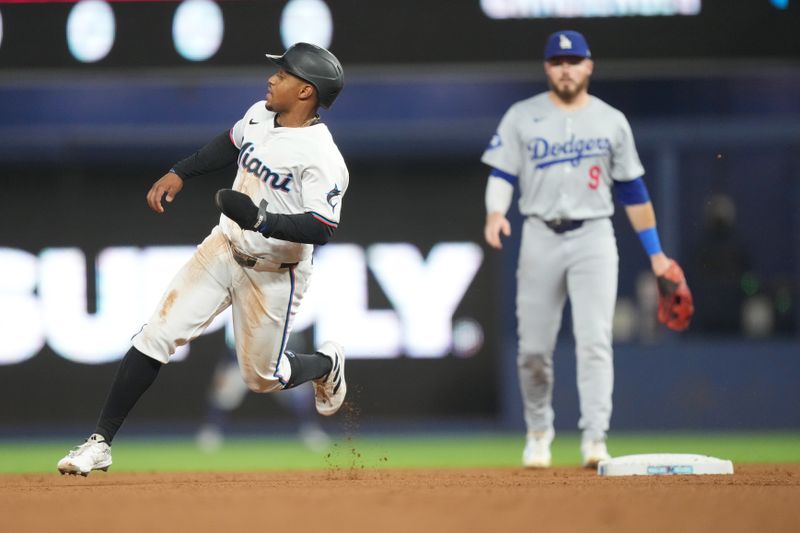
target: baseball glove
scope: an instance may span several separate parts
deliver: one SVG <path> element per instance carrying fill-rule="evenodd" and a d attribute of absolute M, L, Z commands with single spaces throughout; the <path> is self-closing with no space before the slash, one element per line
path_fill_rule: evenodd
<path fill-rule="evenodd" d="M 675 260 L 670 260 L 670 265 L 665 272 L 657 277 L 659 295 L 658 302 L 658 320 L 671 329 L 677 331 L 685 330 L 689 325 L 694 312 L 693 299 L 682 269 Z"/>

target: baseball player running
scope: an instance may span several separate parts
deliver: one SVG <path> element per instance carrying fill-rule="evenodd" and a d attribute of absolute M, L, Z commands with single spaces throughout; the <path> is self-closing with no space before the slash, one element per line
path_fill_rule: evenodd
<path fill-rule="evenodd" d="M 285 350 L 292 324 L 311 277 L 313 244 L 326 244 L 337 227 L 349 178 L 347 167 L 328 129 L 317 113 L 318 107 L 330 108 L 343 86 L 343 70 L 337 58 L 327 50 L 307 43 L 296 43 L 281 56 L 266 55 L 280 69 L 268 79 L 266 100 L 254 103 L 234 126 L 173 168 L 153 185 L 146 197 L 150 209 L 163 214 L 162 198 L 172 202 L 187 180 L 238 162 L 233 188 L 218 191 L 215 201 L 223 216 L 172 281 L 151 317 L 132 342 L 133 346 L 123 358 L 92 436 L 57 463 L 60 473 L 88 475 L 92 470 L 107 470 L 112 463 L 111 442 L 138 399 L 144 394 L 177 347 L 200 335 L 216 315 L 231 305 L 237 356 L 242 377 L 253 392 L 281 391 L 311 380 L 314 386 L 316 410 L 323 415 L 332 415 L 342 406 L 346 393 L 344 348 L 334 342 L 324 342 L 314 354 L 295 354 Z"/>
<path fill-rule="evenodd" d="M 605 442 L 612 409 L 613 368 L 612 363 L 612 321 L 617 293 L 618 257 L 614 231 L 609 217 L 613 214 L 612 188 L 621 202 L 649 257 L 654 274 L 661 277 L 679 267 L 662 252 L 653 208 L 643 178 L 643 171 L 628 122 L 621 112 L 588 93 L 588 83 L 594 66 L 586 39 L 576 31 L 560 31 L 548 36 L 544 52 L 544 68 L 550 90 L 511 105 L 481 159 L 492 168 L 486 190 L 487 215 L 483 234 L 490 247 L 502 248 L 501 235 L 509 236 L 512 230 L 506 216 L 516 184 L 520 187 L 519 209 L 524 218 L 517 275 L 518 369 L 528 435 L 522 458 L 524 467 L 548 467 L 551 463 L 550 445 L 554 437 L 552 400 L 553 374 L 552 358 L 566 297 L 570 297 L 577 355 L 577 379 L 581 415 L 578 426 L 582 431 L 581 449 L 583 466 L 594 467 L 609 456 Z M 688 316 L 683 315 L 675 330 L 688 326 Z M 675 273 L 673 280 L 686 282 Z"/>

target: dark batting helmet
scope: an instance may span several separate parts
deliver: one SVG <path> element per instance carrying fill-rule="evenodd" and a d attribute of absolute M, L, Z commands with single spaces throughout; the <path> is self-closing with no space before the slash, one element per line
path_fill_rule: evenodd
<path fill-rule="evenodd" d="M 316 88 L 320 105 L 325 108 L 329 108 L 343 88 L 343 69 L 339 61 L 332 53 L 325 49 L 309 43 L 299 42 L 290 47 L 283 55 L 276 55 L 266 54 L 267 58 L 284 70 L 310 83 Z"/>

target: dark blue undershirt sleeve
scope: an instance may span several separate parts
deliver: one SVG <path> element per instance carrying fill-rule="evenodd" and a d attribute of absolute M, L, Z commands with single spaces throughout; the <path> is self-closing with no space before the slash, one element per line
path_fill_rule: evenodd
<path fill-rule="evenodd" d="M 334 227 L 319 220 L 310 212 L 299 214 L 278 214 L 266 212 L 265 228 L 262 232 L 265 236 L 293 242 L 321 245 L 327 243 L 334 231 Z"/>
<path fill-rule="evenodd" d="M 169 170 L 185 180 L 200 175 L 209 173 L 224 168 L 229 165 L 235 163 L 238 158 L 239 150 L 232 142 L 228 131 L 217 136 L 199 150 L 190 156 L 177 163 Z"/>
<path fill-rule="evenodd" d="M 633 205 L 642 204 L 650 202 L 649 194 L 645 183 L 642 177 L 629 181 L 614 181 L 614 190 L 617 200 L 624 205 Z"/>

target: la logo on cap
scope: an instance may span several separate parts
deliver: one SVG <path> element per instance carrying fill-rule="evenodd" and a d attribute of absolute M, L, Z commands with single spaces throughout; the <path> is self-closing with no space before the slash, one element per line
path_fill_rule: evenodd
<path fill-rule="evenodd" d="M 559 46 L 562 50 L 565 49 L 571 49 L 572 47 L 572 43 L 564 34 L 560 34 L 559 37 Z"/>

